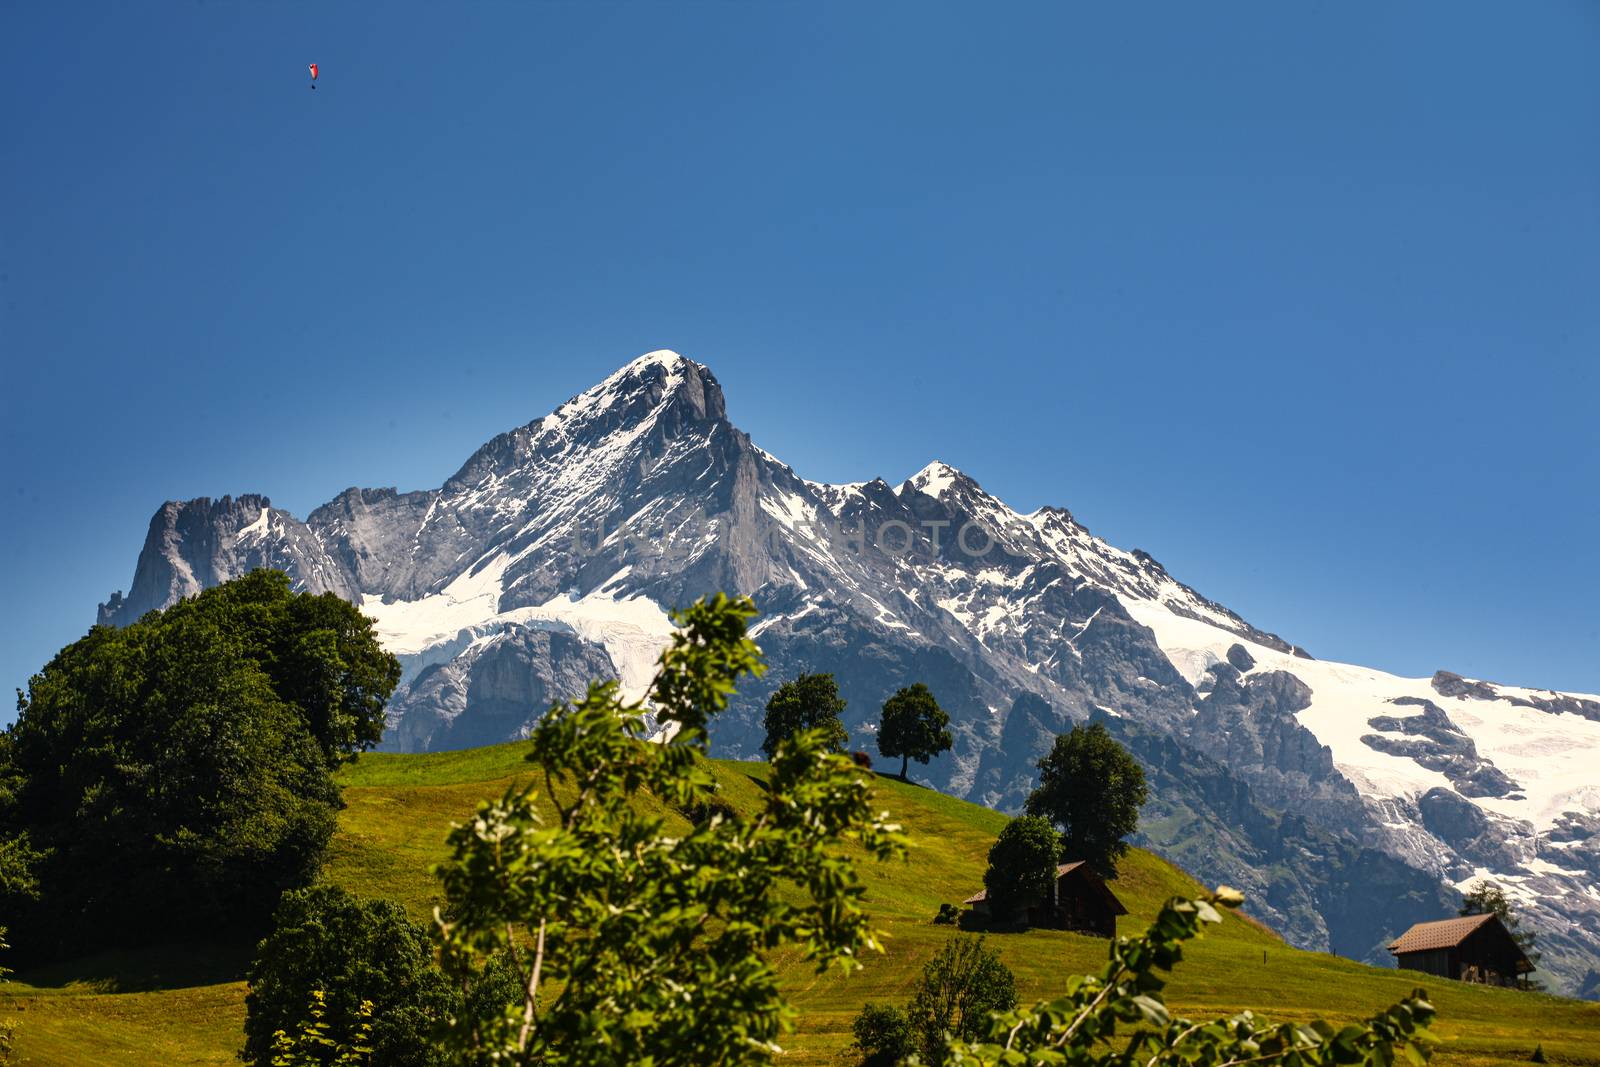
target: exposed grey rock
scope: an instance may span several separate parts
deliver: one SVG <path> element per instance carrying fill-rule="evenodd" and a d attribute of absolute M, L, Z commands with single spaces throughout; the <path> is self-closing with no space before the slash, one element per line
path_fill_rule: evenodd
<path fill-rule="evenodd" d="M 398 692 L 389 709 L 395 746 L 414 751 L 458 749 L 498 743 L 524 736 L 553 703 L 582 697 L 590 681 L 615 674 L 615 668 L 605 650 L 564 631 L 510 625 L 499 632 L 477 639 L 457 657 L 427 666 Z"/>
<path fill-rule="evenodd" d="M 1250 784 L 1256 795 L 1273 809 L 1283 811 L 1317 810 L 1326 819 L 1336 807 L 1344 813 L 1337 818 L 1341 825 L 1353 825 L 1363 818 L 1363 807 L 1355 788 L 1334 767 L 1331 751 L 1300 723 L 1295 714 L 1310 705 L 1311 692 L 1296 676 L 1277 670 L 1244 677 L 1232 664 L 1217 664 L 1211 668 L 1212 687 L 1196 705 L 1196 715 L 1185 735 L 1192 746 L 1229 767 Z"/>
<path fill-rule="evenodd" d="M 1433 677 L 1431 683 L 1435 690 L 1445 696 L 1467 697 L 1483 700 L 1505 700 L 1515 705 L 1532 708 L 1552 714 L 1572 714 L 1594 721 L 1600 721 L 1600 702 L 1570 695 L 1551 692 L 1548 696 L 1528 696 L 1503 690 L 1491 683 L 1480 681 L 1469 681 L 1451 672 L 1440 670 Z"/>
<path fill-rule="evenodd" d="M 1470 697 L 1478 699 L 1497 699 L 1498 693 L 1492 685 L 1479 681 L 1470 682 L 1460 676 L 1444 670 L 1438 670 L 1431 679 L 1431 686 L 1443 696 L 1454 697 Z"/>
<path fill-rule="evenodd" d="M 1095 717 L 1128 747 L 1145 768 L 1153 797 L 1142 813 L 1141 842 L 1211 880 L 1244 889 L 1249 913 L 1277 928 L 1294 944 L 1383 964 L 1390 960 L 1383 946 L 1411 923 L 1453 912 L 1456 895 L 1430 875 L 1361 842 L 1350 831 L 1323 827 L 1304 815 L 1274 813 L 1235 772 L 1171 735 L 1158 733 L 1130 721 L 1097 713 Z"/>
<path fill-rule="evenodd" d="M 1422 706 L 1423 714 L 1409 717 L 1380 716 L 1369 719 L 1369 725 L 1381 731 L 1409 735 L 1404 739 L 1371 734 L 1362 736 L 1363 743 L 1376 750 L 1408 758 L 1427 768 L 1444 774 L 1462 795 L 1473 797 L 1501 797 L 1510 795 L 1520 787 L 1489 761 L 1480 757 L 1472 739 L 1458 728 L 1445 711 L 1436 704 L 1423 698 L 1402 697 L 1392 700 L 1396 705 Z"/>
<path fill-rule="evenodd" d="M 164 504 L 153 517 L 128 595 L 114 593 L 98 610 L 97 621 L 104 625 L 125 625 L 152 611 L 263 566 L 281 569 L 290 574 L 296 589 L 314 592 L 333 592 L 349 599 L 358 598 L 358 587 L 352 576 L 330 559 L 306 524 L 273 507 L 265 496 L 246 494 L 239 497 L 204 498 Z"/>
<path fill-rule="evenodd" d="M 1226 656 L 1228 663 L 1238 671 L 1243 672 L 1249 672 L 1255 665 L 1256 661 L 1242 645 L 1234 644 L 1228 648 Z"/>

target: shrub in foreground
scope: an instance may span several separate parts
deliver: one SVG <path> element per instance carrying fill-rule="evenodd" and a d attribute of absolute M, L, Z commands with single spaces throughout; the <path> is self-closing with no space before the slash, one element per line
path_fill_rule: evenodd
<path fill-rule="evenodd" d="M 946 1037 L 951 1034 L 962 1040 L 971 1040 L 987 1030 L 990 1014 L 1009 1010 L 1017 1005 L 1015 978 L 996 952 L 987 946 L 983 937 L 957 936 L 948 941 L 924 967 L 906 1013 L 914 1042 L 928 1064 L 944 1063 Z"/>
<path fill-rule="evenodd" d="M 866 1004 L 852 1024 L 854 1039 L 853 1048 L 861 1054 L 861 1067 L 893 1067 L 916 1051 L 910 1023 L 904 1011 L 898 1007 L 878 1004 Z"/>
<path fill-rule="evenodd" d="M 429 927 L 409 919 L 400 905 L 391 901 L 358 899 L 340 888 L 320 885 L 286 894 L 277 911 L 274 931 L 261 942 L 248 973 L 244 1059 L 257 1067 L 272 1067 L 280 1051 L 278 1034 L 305 1036 L 307 1005 L 317 1005 L 316 1031 L 324 1046 L 310 1039 L 300 1040 L 301 1055 L 310 1055 L 315 1047 L 338 1048 L 369 1047 L 373 1067 L 436 1067 L 447 1060 L 430 1042 L 433 1032 L 461 1007 L 461 999 L 435 964 Z"/>

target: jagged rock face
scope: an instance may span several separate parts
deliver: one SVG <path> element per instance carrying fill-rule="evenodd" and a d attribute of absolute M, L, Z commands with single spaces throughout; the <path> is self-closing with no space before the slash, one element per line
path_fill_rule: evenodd
<path fill-rule="evenodd" d="M 153 517 L 128 595 L 115 594 L 99 609 L 97 621 L 105 625 L 127 625 L 144 614 L 261 567 L 279 568 L 294 576 L 298 587 L 316 592 L 333 592 L 348 599 L 357 598 L 359 586 L 354 577 L 331 561 L 310 528 L 284 511 L 273 509 L 265 496 L 249 494 L 212 501 L 208 498 L 165 503 Z"/>
<path fill-rule="evenodd" d="M 615 675 L 617 670 L 605 650 L 563 631 L 515 625 L 476 638 L 451 659 L 429 664 L 417 674 L 390 708 L 392 746 L 412 750 L 442 750 L 481 746 L 527 736 L 539 716 L 554 703 L 582 695 L 591 680 Z"/>
<path fill-rule="evenodd" d="M 1362 737 L 1362 742 L 1375 750 L 1409 759 L 1422 767 L 1443 773 L 1462 795 L 1473 797 L 1507 797 L 1520 787 L 1491 762 L 1480 757 L 1474 743 L 1437 704 L 1424 698 L 1397 697 L 1391 703 L 1423 707 L 1423 714 L 1404 717 L 1378 716 L 1368 720 L 1368 725 L 1384 733 L 1405 735 L 1398 737 L 1370 734 Z"/>
<path fill-rule="evenodd" d="M 1441 670 L 1436 672 L 1431 681 L 1433 688 L 1441 695 L 1448 696 L 1469 697 L 1480 700 L 1503 700 L 1517 706 L 1533 708 L 1556 715 L 1564 714 L 1579 715 L 1592 721 L 1600 722 L 1600 699 L 1581 698 L 1567 694 L 1552 693 L 1536 694 L 1505 690 L 1485 681 L 1470 681 L 1450 672 Z"/>
<path fill-rule="evenodd" d="M 951 715 L 955 749 L 916 773 L 935 786 L 1009 811 L 1020 807 L 1055 734 L 1098 714 L 1125 734 L 1157 786 L 1145 819 L 1149 842 L 1206 878 L 1249 888 L 1259 911 L 1300 944 L 1369 957 L 1389 934 L 1449 907 L 1454 884 L 1486 872 L 1504 883 L 1530 919 L 1565 931 L 1548 939 L 1547 971 L 1572 989 L 1600 956 L 1600 905 L 1585 890 L 1595 880 L 1600 791 L 1590 770 L 1600 747 L 1600 700 L 1438 676 L 1416 680 L 1319 660 L 1178 582 L 1150 555 L 1107 545 L 1060 507 L 1019 515 L 961 472 L 937 462 L 897 486 L 880 479 L 844 485 L 811 483 L 754 444 L 729 421 L 722 390 L 708 368 L 665 351 L 638 359 L 549 415 L 492 439 L 436 490 L 349 489 L 301 522 L 257 497 L 166 504 L 155 516 L 129 594 L 101 606 L 101 621 L 117 624 L 259 566 L 281 566 L 301 589 L 335 592 L 361 605 L 405 667 L 384 745 L 409 750 L 457 747 L 520 736 L 552 700 L 578 694 L 592 676 L 618 676 L 627 695 L 643 694 L 672 627 L 666 611 L 715 590 L 752 595 L 764 614 L 753 631 L 772 668 L 713 723 L 713 743 L 724 756 L 757 754 L 764 701 L 777 683 L 803 670 L 835 672 L 854 746 L 868 748 L 883 699 L 912 680 L 928 683 Z"/>
<path fill-rule="evenodd" d="M 1284 671 L 1265 671 L 1246 676 L 1229 661 L 1210 666 L 1189 734 L 1195 747 L 1230 767 L 1237 767 L 1265 803 L 1281 811 L 1301 810 L 1312 805 L 1342 805 L 1347 813 L 1341 821 L 1357 819 L 1361 802 L 1355 788 L 1335 770 L 1331 752 L 1295 716 L 1311 704 L 1311 691 L 1300 679 Z"/>

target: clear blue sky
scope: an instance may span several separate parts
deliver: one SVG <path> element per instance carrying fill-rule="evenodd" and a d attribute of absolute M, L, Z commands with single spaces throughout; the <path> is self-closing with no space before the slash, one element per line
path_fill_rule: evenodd
<path fill-rule="evenodd" d="M 670 346 L 714 367 L 736 423 L 812 479 L 902 479 L 936 456 L 964 469 L 1016 507 L 1060 503 L 1113 543 L 1149 550 L 1183 580 L 1319 654 L 1418 675 L 1442 668 L 1508 682 L 1600 692 L 1600 375 L 1600 5 L 1279 3 L 1249 4 L 578 4 L 7 3 L 0 12 L 0 353 L 4 353 L 0 680 L 9 690 L 92 622 L 96 602 L 129 583 L 149 517 L 163 499 L 259 491 L 300 515 L 346 486 L 434 487 L 492 434 L 535 418 L 638 353 Z"/>

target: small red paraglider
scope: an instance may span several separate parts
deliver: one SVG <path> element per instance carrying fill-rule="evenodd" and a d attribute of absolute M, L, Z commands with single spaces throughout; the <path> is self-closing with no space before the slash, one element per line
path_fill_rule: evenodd
<path fill-rule="evenodd" d="M 316 80 L 318 76 L 318 66 L 315 62 L 308 65 L 311 79 L 311 83 L 309 87 L 313 90 L 316 88 Z"/>

